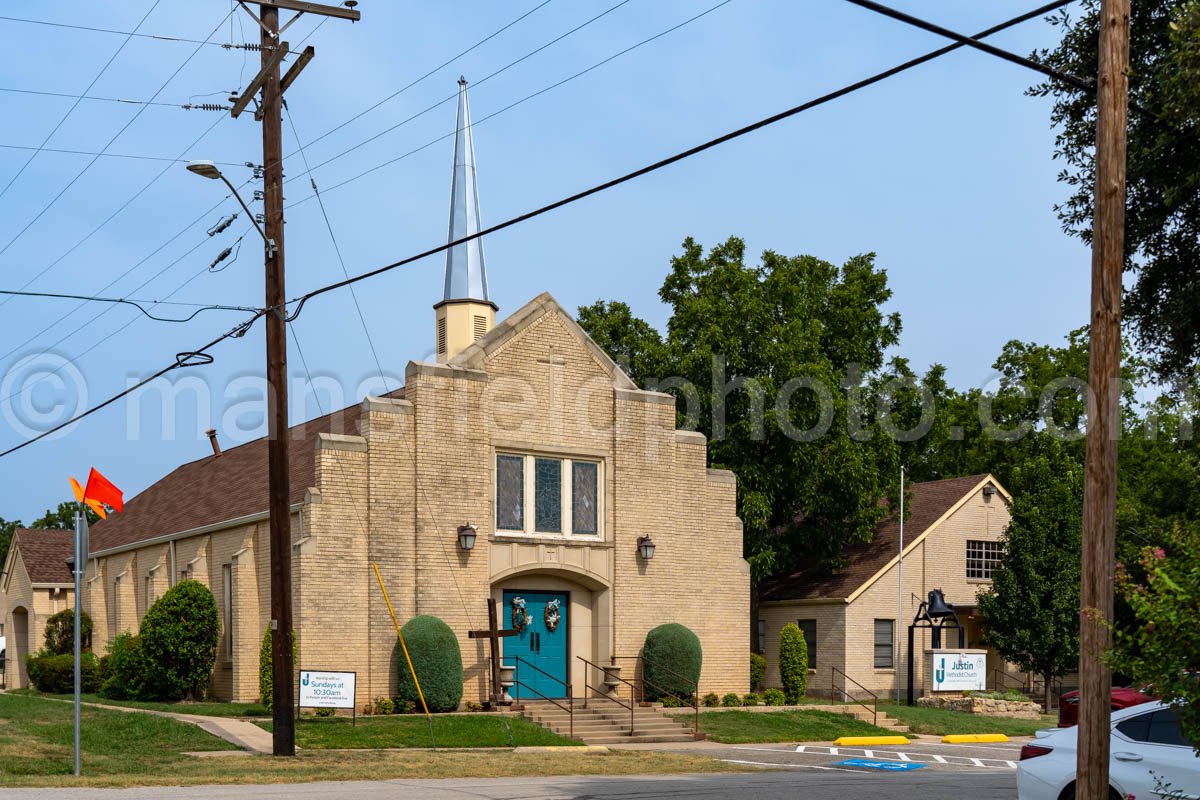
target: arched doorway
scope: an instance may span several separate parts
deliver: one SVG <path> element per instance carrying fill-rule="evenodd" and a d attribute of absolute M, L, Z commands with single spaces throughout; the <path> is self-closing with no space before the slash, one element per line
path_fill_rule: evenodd
<path fill-rule="evenodd" d="M 13 628 L 12 633 L 7 642 L 6 677 L 7 689 L 24 688 L 28 686 L 28 679 L 25 669 L 25 656 L 28 652 L 29 642 L 29 625 L 27 608 L 22 607 L 12 609 Z"/>

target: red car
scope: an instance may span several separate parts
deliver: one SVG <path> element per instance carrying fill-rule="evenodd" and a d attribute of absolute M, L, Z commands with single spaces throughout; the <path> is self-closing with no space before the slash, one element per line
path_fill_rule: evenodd
<path fill-rule="evenodd" d="M 1111 697 L 1111 710 L 1123 709 L 1149 702 L 1155 699 L 1136 689 L 1129 687 L 1113 687 Z M 1063 728 L 1070 727 L 1078 724 L 1079 702 L 1079 693 L 1077 690 L 1063 694 L 1060 700 L 1058 727 Z"/>

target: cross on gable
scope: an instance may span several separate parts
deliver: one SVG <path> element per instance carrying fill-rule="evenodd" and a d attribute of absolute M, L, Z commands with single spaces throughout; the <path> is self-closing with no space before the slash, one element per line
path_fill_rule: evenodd
<path fill-rule="evenodd" d="M 555 388 L 558 378 L 555 372 L 555 367 L 561 367 L 566 365 L 566 360 L 556 355 L 555 348 L 550 345 L 547 357 L 537 359 L 538 363 L 547 365 L 548 375 L 548 398 L 549 404 L 552 408 L 555 403 Z"/>
<path fill-rule="evenodd" d="M 468 631 L 468 637 L 473 639 L 480 638 L 485 638 L 489 640 L 491 656 L 491 692 L 492 708 L 499 707 L 502 694 L 500 683 L 500 658 L 499 654 L 500 638 L 519 635 L 520 631 L 513 629 L 501 629 L 498 625 L 497 605 L 495 599 L 489 597 L 488 604 L 488 618 L 489 628 L 482 630 L 476 630 Z"/>

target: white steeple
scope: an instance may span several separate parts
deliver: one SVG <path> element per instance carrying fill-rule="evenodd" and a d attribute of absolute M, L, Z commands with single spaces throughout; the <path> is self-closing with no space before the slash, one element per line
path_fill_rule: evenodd
<path fill-rule="evenodd" d="M 496 307 L 489 298 L 482 239 L 478 238 L 447 249 L 443 300 L 436 305 L 436 352 L 439 361 L 446 361 L 494 328 Z M 449 220 L 448 243 L 479 232 L 482 228 L 480 216 L 475 157 L 466 79 L 460 76 Z"/>

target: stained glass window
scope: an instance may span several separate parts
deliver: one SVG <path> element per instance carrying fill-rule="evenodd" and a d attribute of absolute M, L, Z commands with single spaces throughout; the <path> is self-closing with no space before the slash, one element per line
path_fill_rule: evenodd
<path fill-rule="evenodd" d="M 535 531 L 542 533 L 562 533 L 562 462 L 558 459 L 536 458 L 534 474 L 535 480 Z"/>
<path fill-rule="evenodd" d="M 598 532 L 597 517 L 598 463 L 590 462 L 572 462 L 572 529 L 574 534 L 594 534 Z"/>
<path fill-rule="evenodd" d="M 524 531 L 524 458 L 520 456 L 506 455 L 498 455 L 496 469 L 496 501 L 497 529 Z"/>

